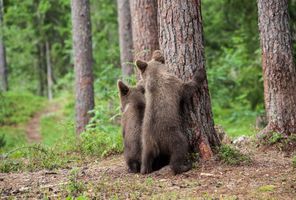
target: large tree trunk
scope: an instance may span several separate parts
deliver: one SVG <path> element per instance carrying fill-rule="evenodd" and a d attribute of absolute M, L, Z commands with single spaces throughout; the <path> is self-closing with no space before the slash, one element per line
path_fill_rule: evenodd
<path fill-rule="evenodd" d="M 132 25 L 133 44 L 134 50 L 134 59 L 150 60 L 152 55 L 153 51 L 159 49 L 158 34 L 157 10 L 157 0 L 130 0 L 130 2 Z"/>
<path fill-rule="evenodd" d="M 94 108 L 94 98 L 93 83 L 92 62 L 93 64 L 92 49 L 91 24 L 90 17 L 90 9 L 89 0 L 72 0 L 71 6 L 72 10 L 72 23 L 74 56 L 75 78 L 76 100 L 75 106 L 76 114 L 76 133 L 79 134 L 84 131 L 87 124 L 91 116 L 88 112 Z"/>
<path fill-rule="evenodd" d="M 47 87 L 48 93 L 47 91 L 48 99 L 48 100 L 52 100 L 53 98 L 52 85 L 53 87 L 52 72 L 52 68 L 50 54 L 50 49 L 48 41 L 46 41 L 46 58 L 47 74 Z"/>
<path fill-rule="evenodd" d="M 122 73 L 124 78 L 128 77 L 133 74 L 133 65 L 131 64 L 133 61 L 133 55 L 132 51 L 133 47 L 132 30 L 130 6 L 129 0 L 117 0 L 118 12 L 119 33 L 120 47 L 120 53 L 121 61 Z"/>
<path fill-rule="evenodd" d="M 296 70 L 293 58 L 291 40 L 291 35 L 289 27 L 288 0 L 258 0 L 259 27 L 262 52 L 262 62 L 264 82 L 264 95 L 266 114 L 267 112 L 268 123 L 267 127 L 261 133 L 276 132 L 286 134 L 296 133 Z"/>
<path fill-rule="evenodd" d="M 7 78 L 8 74 L 7 69 L 7 64 L 6 59 L 5 48 L 3 38 L 3 0 L 0 0 L 0 91 L 7 91 L 8 89 L 8 82 Z"/>
<path fill-rule="evenodd" d="M 158 9 L 160 29 L 160 47 L 164 54 L 166 64 L 169 68 L 169 70 L 184 81 L 187 81 L 191 79 L 195 71 L 200 68 L 205 68 L 205 60 L 202 22 L 201 13 L 201 4 L 200 0 L 190 1 L 178 0 L 174 1 L 160 0 L 158 2 Z M 188 119 L 186 119 L 185 130 L 187 130 L 190 137 L 191 145 L 194 151 L 199 151 L 203 159 L 209 159 L 213 154 L 213 148 L 220 145 L 220 141 L 214 129 L 214 123 L 212 115 L 211 104 L 207 82 L 206 80 L 200 92 L 200 93 L 194 95 L 192 104 L 187 106 Z"/>

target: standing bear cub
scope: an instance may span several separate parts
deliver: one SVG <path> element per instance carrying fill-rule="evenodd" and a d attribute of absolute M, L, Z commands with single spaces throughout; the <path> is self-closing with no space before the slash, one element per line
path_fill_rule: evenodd
<path fill-rule="evenodd" d="M 181 104 L 189 100 L 194 92 L 196 91 L 205 79 L 206 75 L 204 69 L 198 70 L 195 74 L 192 81 L 184 83 L 184 82 L 175 76 L 167 72 L 166 68 L 164 65 L 164 58 L 159 50 L 153 53 L 152 60 L 148 62 L 137 60 L 136 64 L 141 74 L 141 76 L 144 82 L 146 107 L 143 121 L 142 132 L 142 159 L 141 172 L 142 174 L 151 173 L 153 161 L 158 155 L 165 155 L 169 157 L 169 164 L 174 174 L 182 173 L 191 169 L 191 163 L 187 163 L 187 156 L 189 148 L 188 141 L 182 129 Z"/>
<path fill-rule="evenodd" d="M 134 173 L 140 172 L 141 162 L 141 148 L 142 150 L 141 140 L 142 122 L 144 114 L 145 106 L 144 90 L 143 86 L 139 83 L 136 87 L 129 87 L 122 82 L 123 81 L 118 81 L 117 85 L 118 85 L 120 99 L 121 103 L 122 117 L 121 121 L 123 133 L 124 143 L 124 155 L 126 163 L 128 167 L 128 171 Z"/>

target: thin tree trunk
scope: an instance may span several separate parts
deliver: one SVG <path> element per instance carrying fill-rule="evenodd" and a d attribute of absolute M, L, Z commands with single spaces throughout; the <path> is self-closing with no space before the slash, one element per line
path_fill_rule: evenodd
<path fill-rule="evenodd" d="M 3 39 L 3 0 L 0 0 L 0 36 L 0 91 L 7 91 L 8 89 L 8 82 L 7 75 L 8 77 L 7 65 L 6 58 L 5 47 Z"/>
<path fill-rule="evenodd" d="M 38 51 L 38 60 L 37 64 L 38 80 L 38 95 L 43 96 L 45 96 L 46 82 L 45 74 L 46 74 L 45 60 L 44 45 L 42 42 L 40 42 L 37 47 Z"/>
<path fill-rule="evenodd" d="M 296 133 L 296 70 L 292 51 L 291 38 L 291 34 L 289 26 L 288 0 L 258 0 L 258 5 L 259 25 L 262 53 L 262 61 L 264 84 L 264 95 L 266 114 L 267 112 L 268 123 L 267 127 L 261 133 L 276 132 L 286 134 Z"/>
<path fill-rule="evenodd" d="M 134 59 L 150 60 L 152 55 L 152 51 L 159 49 L 158 34 L 157 10 L 157 0 L 130 0 L 130 2 L 132 25 L 133 44 L 134 50 Z"/>
<path fill-rule="evenodd" d="M 191 79 L 195 71 L 200 68 L 205 68 L 205 61 L 202 20 L 201 13 L 201 4 L 200 0 L 191 1 L 185 0 L 167 1 L 169 0 L 158 0 L 158 9 L 160 29 L 160 47 L 164 54 L 166 64 L 169 68 L 169 70 L 184 81 L 187 81 Z M 186 106 L 186 113 L 188 113 L 188 119 L 184 120 L 186 122 L 185 127 L 189 136 L 192 147 L 194 151 L 199 151 L 203 159 L 209 159 L 213 154 L 212 148 L 220 145 L 220 141 L 214 128 L 214 124 L 212 112 L 207 80 L 205 82 L 200 93 L 195 94 L 191 105 Z"/>
<path fill-rule="evenodd" d="M 48 41 L 46 41 L 46 55 L 47 71 L 47 83 L 48 99 L 51 100 L 53 99 L 52 85 L 53 86 L 52 74 L 52 70 L 50 54 L 50 49 Z"/>
<path fill-rule="evenodd" d="M 132 51 L 133 47 L 132 30 L 131 19 L 130 7 L 129 0 L 117 0 L 118 12 L 119 33 L 120 47 L 120 53 L 121 61 L 122 73 L 124 78 L 128 77 L 133 74 L 134 70 L 133 69 L 133 65 L 131 64 L 133 61 L 133 55 Z"/>
<path fill-rule="evenodd" d="M 92 39 L 91 32 L 90 9 L 89 0 L 72 0 L 72 23 L 74 56 L 75 76 L 76 101 L 75 105 L 76 115 L 76 133 L 79 134 L 84 131 L 87 124 L 91 116 L 88 112 L 94 108 L 94 101 L 93 80 L 92 65 L 93 61 L 92 52 Z"/>

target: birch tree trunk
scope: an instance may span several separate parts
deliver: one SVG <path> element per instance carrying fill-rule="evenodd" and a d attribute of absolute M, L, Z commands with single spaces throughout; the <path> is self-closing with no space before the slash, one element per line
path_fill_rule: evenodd
<path fill-rule="evenodd" d="M 7 65 L 6 58 L 5 47 L 3 39 L 3 0 L 0 0 L 0 91 L 7 91 L 8 89 L 8 82 L 7 75 L 8 77 Z"/>
<path fill-rule="evenodd" d="M 159 49 L 158 34 L 157 10 L 157 0 L 130 0 L 130 5 L 132 24 L 133 45 L 134 51 L 134 59 L 150 60 L 152 55 L 153 51 Z"/>
<path fill-rule="evenodd" d="M 205 68 L 205 61 L 202 20 L 201 13 L 201 4 L 200 0 L 188 1 L 190 0 L 177 0 L 173 1 L 163 0 L 158 0 L 158 8 L 160 31 L 159 40 L 161 49 L 164 54 L 165 61 L 170 71 L 184 81 L 187 81 L 191 79 L 195 71 L 200 68 Z M 220 145 L 220 141 L 215 131 L 207 80 L 206 80 L 200 92 L 194 95 L 191 105 L 186 106 L 186 112 L 189 119 L 183 120 L 186 122 L 185 129 L 190 137 L 191 146 L 194 151 L 199 151 L 203 159 L 209 159 L 213 154 L 213 148 L 214 148 Z"/>
<path fill-rule="evenodd" d="M 296 67 L 293 58 L 291 40 L 291 34 L 289 25 L 288 0 L 258 0 L 259 27 L 262 53 L 262 63 L 264 83 L 264 97 L 266 113 L 267 113 L 268 125 L 261 133 L 276 132 L 288 135 L 292 133 L 296 133 Z"/>
<path fill-rule="evenodd" d="M 133 65 L 131 64 L 133 61 L 133 51 L 132 53 L 133 46 L 131 17 L 129 0 L 117 0 L 118 12 L 119 33 L 120 49 L 120 53 L 121 63 L 122 73 L 124 78 L 128 77 L 133 74 L 134 70 L 133 69 Z"/>
<path fill-rule="evenodd" d="M 75 78 L 76 102 L 75 101 L 76 119 L 76 133 L 79 134 L 84 131 L 87 124 L 91 116 L 87 113 L 94 108 L 94 100 L 93 81 L 92 62 L 93 64 L 92 49 L 91 22 L 90 19 L 90 9 L 89 0 L 72 0 L 71 6 L 72 10 L 72 24 L 74 56 Z"/>

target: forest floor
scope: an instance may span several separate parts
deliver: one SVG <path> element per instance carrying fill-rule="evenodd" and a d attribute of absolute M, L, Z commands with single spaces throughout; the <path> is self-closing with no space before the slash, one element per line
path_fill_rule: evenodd
<path fill-rule="evenodd" d="M 122 155 L 113 156 L 100 160 L 89 162 L 80 167 L 75 167 L 51 171 L 44 170 L 33 172 L 11 173 L 0 173 L 0 193 L 2 199 L 7 199 L 11 197 L 17 198 L 40 199 L 63 199 L 67 197 L 80 196 L 79 199 L 283 199 L 287 200 L 292 199 L 296 199 L 296 170 L 292 166 L 291 157 L 269 148 L 257 147 L 253 144 L 249 143 L 240 147 L 241 151 L 249 155 L 252 159 L 252 163 L 247 165 L 237 166 L 232 166 L 226 165 L 214 160 L 200 163 L 193 169 L 180 175 L 173 176 L 168 166 L 160 170 L 148 175 L 132 174 L 128 173 Z"/>
<path fill-rule="evenodd" d="M 59 110 L 60 106 L 60 105 L 56 103 L 52 103 L 43 110 L 36 113 L 26 125 L 26 129 L 25 127 L 27 139 L 29 143 L 37 143 L 41 141 L 42 140 L 40 123 L 42 117 L 48 114 L 57 112 Z"/>

